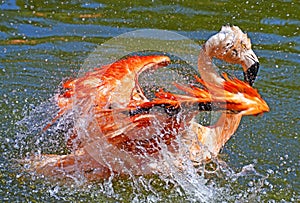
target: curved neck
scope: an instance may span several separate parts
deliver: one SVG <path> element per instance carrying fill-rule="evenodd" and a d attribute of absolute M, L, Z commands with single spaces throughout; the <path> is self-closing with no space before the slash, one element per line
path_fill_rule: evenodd
<path fill-rule="evenodd" d="M 221 114 L 219 119 L 215 125 L 206 127 L 205 125 L 200 127 L 202 133 L 198 134 L 199 138 L 203 144 L 207 146 L 209 151 L 215 155 L 217 155 L 224 144 L 227 142 L 237 129 L 239 125 L 241 119 L 241 115 L 237 114 L 228 114 L 225 112 Z M 222 85 L 224 80 L 219 76 L 212 61 L 212 57 L 207 53 L 204 45 L 200 52 L 198 60 L 198 69 L 200 73 L 202 79 L 206 82 L 212 82 L 216 84 Z M 212 96 L 215 93 L 211 92 Z"/>
<path fill-rule="evenodd" d="M 215 69 L 215 66 L 212 61 L 212 56 L 210 56 L 206 51 L 205 46 L 204 44 L 202 48 L 200 51 L 198 58 L 198 70 L 200 74 L 202 79 L 206 82 L 210 82 L 220 84 L 224 81 L 218 74 Z"/>

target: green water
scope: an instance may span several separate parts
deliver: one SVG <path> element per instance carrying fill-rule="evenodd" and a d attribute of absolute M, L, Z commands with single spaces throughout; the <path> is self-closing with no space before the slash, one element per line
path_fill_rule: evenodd
<path fill-rule="evenodd" d="M 0 135 L 0 201 L 18 202 L 95 201 L 129 202 L 134 200 L 147 201 L 166 201 L 181 202 L 190 201 L 193 197 L 187 198 L 183 191 L 170 184 L 167 188 L 157 177 L 144 177 L 151 180 L 155 191 L 134 189 L 132 181 L 124 179 L 113 180 L 115 191 L 107 191 L 105 184 L 96 183 L 78 187 L 71 184 L 66 186 L 57 183 L 49 182 L 32 174 L 23 173 L 13 159 L 22 157 L 22 151 L 36 151 L 40 146 L 16 146 L 15 137 L 19 130 L 16 123 L 29 113 L 31 109 L 46 101 L 57 92 L 59 84 L 63 79 L 76 75 L 88 54 L 100 44 L 123 33 L 143 28 L 163 29 L 177 32 L 201 44 L 211 35 L 217 32 L 222 25 L 229 24 L 237 25 L 247 32 L 252 41 L 253 48 L 259 58 L 261 65 L 259 75 L 255 86 L 271 108 L 270 112 L 258 117 L 244 117 L 238 130 L 222 151 L 220 156 L 232 170 L 238 172 L 246 165 L 253 164 L 257 172 L 263 176 L 251 175 L 232 181 L 225 176 L 214 179 L 219 187 L 229 188 L 229 197 L 225 198 L 225 202 L 300 202 L 299 112 L 300 20 L 300 3 L 296 1 L 198 1 L 139 1 L 123 2 L 114 0 L 107 2 L 95 1 L 84 3 L 76 1 L 5 1 L 0 4 L 0 117 L 1 122 Z"/>

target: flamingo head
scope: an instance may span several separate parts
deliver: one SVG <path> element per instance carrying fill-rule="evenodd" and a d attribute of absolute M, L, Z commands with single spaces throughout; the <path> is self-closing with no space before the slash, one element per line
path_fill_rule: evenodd
<path fill-rule="evenodd" d="M 209 38 L 207 42 L 205 43 L 204 48 L 209 57 L 213 58 L 214 57 L 227 62 L 235 64 L 239 64 L 243 67 L 244 75 L 244 79 L 248 84 L 253 85 L 256 78 L 259 67 L 259 62 L 257 57 L 253 51 L 251 47 L 251 42 L 247 35 L 248 34 L 243 33 L 239 27 L 235 26 L 223 26 L 220 32 L 216 34 Z"/>

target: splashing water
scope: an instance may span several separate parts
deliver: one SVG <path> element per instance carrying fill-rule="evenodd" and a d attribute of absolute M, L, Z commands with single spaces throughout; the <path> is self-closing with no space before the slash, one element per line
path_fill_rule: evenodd
<path fill-rule="evenodd" d="M 125 199 L 129 199 L 133 202 L 138 202 L 142 201 L 153 202 L 161 201 L 165 199 L 172 199 L 183 198 L 188 201 L 193 202 L 217 202 L 220 200 L 225 200 L 229 201 L 237 199 L 243 200 L 256 199 L 259 192 L 264 189 L 264 182 L 268 178 L 258 173 L 254 168 L 254 164 L 244 166 L 241 170 L 236 172 L 232 169 L 224 162 L 220 160 L 214 160 L 210 163 L 200 163 L 195 167 L 193 162 L 188 158 L 188 146 L 177 138 L 180 153 L 175 156 L 174 154 L 169 152 L 166 146 L 161 146 L 163 151 L 159 165 L 155 166 L 161 170 L 153 175 L 137 176 L 128 171 L 128 175 L 124 177 L 113 173 L 109 178 L 92 182 L 87 182 L 80 171 L 67 177 L 68 180 L 50 180 L 50 185 L 55 185 L 48 189 L 49 196 L 58 200 L 65 200 L 63 196 L 72 194 L 75 195 L 83 192 L 97 199 L 107 198 L 121 201 Z M 59 111 L 52 101 L 46 102 L 37 107 L 27 116 L 18 123 L 24 130 L 17 135 L 18 139 L 16 143 L 17 144 L 21 154 L 26 155 L 29 161 L 31 155 L 44 154 L 45 152 L 58 153 L 64 153 L 68 151 L 64 145 L 71 131 L 74 117 L 71 113 L 66 115 L 61 118 L 46 132 L 40 133 L 45 125 L 51 120 L 50 117 Z M 241 191 L 237 196 L 233 190 L 226 182 L 231 183 L 251 179 L 252 176 L 256 180 L 249 180 L 248 184 L 249 188 L 248 191 Z M 31 175 L 30 179 L 37 180 L 39 175 L 31 171 Z M 30 161 L 24 166 L 26 171 L 31 168 Z M 176 164 L 179 160 L 183 160 L 180 167 Z M 225 183 L 220 185 L 220 180 Z M 254 197 L 249 196 L 250 192 Z"/>

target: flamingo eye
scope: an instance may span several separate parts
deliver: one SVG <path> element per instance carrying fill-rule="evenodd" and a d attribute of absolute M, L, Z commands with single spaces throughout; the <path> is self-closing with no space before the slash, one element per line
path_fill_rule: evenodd
<path fill-rule="evenodd" d="M 246 45 L 242 42 L 241 41 L 241 45 L 242 49 L 247 49 Z"/>
<path fill-rule="evenodd" d="M 238 55 L 238 51 L 235 49 L 232 50 L 232 55 L 233 57 L 237 57 Z"/>

